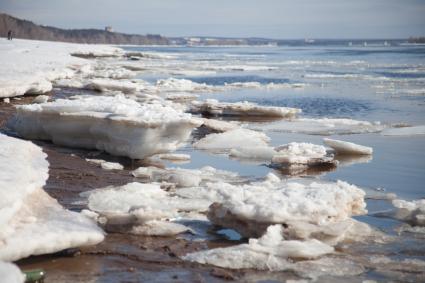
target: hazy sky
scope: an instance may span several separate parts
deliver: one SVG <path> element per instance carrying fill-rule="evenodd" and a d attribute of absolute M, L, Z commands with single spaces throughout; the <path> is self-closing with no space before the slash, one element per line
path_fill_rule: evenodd
<path fill-rule="evenodd" d="M 255 36 L 260 37 L 284 38 L 397 38 L 415 35 L 425 35 L 425 0 L 62 0 L 0 0 L 0 10 L 18 17 L 28 19 L 40 24 L 49 25 L 65 28 L 102 28 L 110 24 L 116 31 L 131 33 L 157 33 L 168 36 L 182 36 L 195 35 L 239 37 Z"/>

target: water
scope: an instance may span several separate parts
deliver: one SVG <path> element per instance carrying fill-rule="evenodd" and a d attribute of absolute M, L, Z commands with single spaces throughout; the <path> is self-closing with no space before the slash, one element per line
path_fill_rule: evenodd
<path fill-rule="evenodd" d="M 141 74 L 139 78 L 147 78 L 152 81 L 172 76 L 210 85 L 219 86 L 237 82 L 256 82 L 262 84 L 288 84 L 288 88 L 268 89 L 250 89 L 230 90 L 214 93 L 202 94 L 200 99 L 214 98 L 223 101 L 234 102 L 244 100 L 264 105 L 297 107 L 303 110 L 302 117 L 323 118 L 347 118 L 370 121 L 378 121 L 388 125 L 397 123 L 416 125 L 425 124 L 425 47 L 400 45 L 396 42 L 391 42 L 392 46 L 385 46 L 377 41 L 375 46 L 348 46 L 347 42 L 330 42 L 312 45 L 271 47 L 133 47 L 129 49 L 173 55 L 175 59 L 151 63 L 151 71 Z M 414 199 L 425 197 L 425 137 L 389 137 L 378 134 L 334 136 L 334 138 L 355 142 L 373 147 L 375 151 L 372 161 L 339 168 L 335 171 L 320 176 L 325 179 L 341 179 L 362 186 L 375 188 L 379 187 L 396 194 L 403 198 Z M 196 151 L 189 146 L 182 151 L 189 151 L 192 156 L 192 162 L 183 166 L 190 168 L 196 168 L 203 165 L 209 165 L 228 170 L 237 171 L 241 174 L 259 177 L 273 170 L 260 164 L 243 164 L 223 156 Z M 303 141 L 321 144 L 322 136 L 281 133 L 267 133 L 272 139 L 272 144 L 277 145 L 293 141 Z M 169 75 L 175 68 L 196 71 L 208 71 L 212 73 L 195 75 Z M 303 87 L 289 87 L 295 84 L 303 84 Z M 155 73 L 155 68 L 161 68 L 161 72 Z"/>

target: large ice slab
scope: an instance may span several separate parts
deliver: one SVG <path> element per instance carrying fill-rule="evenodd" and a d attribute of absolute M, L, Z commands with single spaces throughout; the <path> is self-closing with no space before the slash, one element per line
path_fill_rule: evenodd
<path fill-rule="evenodd" d="M 271 117 L 286 118 L 293 117 L 297 114 L 301 112 L 301 109 L 284 107 L 263 106 L 245 101 L 243 102 L 232 103 L 220 102 L 214 99 L 208 99 L 204 101 L 192 101 L 190 111 L 194 113 L 198 113 L 202 114 L 218 116 L 242 116 L 247 117 L 251 116 L 262 117 Z"/>
<path fill-rule="evenodd" d="M 104 236 L 102 231 L 94 222 L 78 213 L 66 210 L 52 198 L 42 189 L 48 177 L 48 163 L 45 155 L 40 148 L 29 142 L 10 137 L 0 134 L 0 260 L 11 261 L 30 256 L 55 252 L 65 249 L 79 246 L 96 244 L 103 240 Z"/>
<path fill-rule="evenodd" d="M 332 148 L 336 153 L 336 154 L 343 155 L 370 155 L 373 153 L 373 149 L 370 147 L 364 146 L 349 142 L 338 140 L 326 138 L 323 139 L 323 140 L 325 144 Z"/>
<path fill-rule="evenodd" d="M 186 114 L 171 107 L 159 103 L 145 104 L 140 104 L 121 95 L 115 96 L 78 96 L 71 100 L 60 99 L 53 102 L 18 106 L 12 126 L 23 138 L 49 140 L 57 144 L 73 147 L 92 148 L 105 151 L 111 154 L 141 159 L 151 155 L 175 150 L 184 143 L 189 136 L 193 128 L 199 126 L 201 122 L 192 118 L 190 114 Z"/>
<path fill-rule="evenodd" d="M 69 68 L 77 69 L 86 64 L 87 60 L 71 56 L 70 53 L 79 51 L 86 52 L 115 52 L 121 49 L 103 45 L 90 45 L 28 40 L 16 39 L 12 41 L 0 40 L 0 97 L 9 97 L 18 96 L 26 94 L 41 94 L 52 90 L 52 81 L 56 79 L 72 77 L 75 72 Z"/>

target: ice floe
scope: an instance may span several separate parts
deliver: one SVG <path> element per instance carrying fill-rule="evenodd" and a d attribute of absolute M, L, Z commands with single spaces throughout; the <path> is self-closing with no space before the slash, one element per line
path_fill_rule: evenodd
<path fill-rule="evenodd" d="M 328 154 L 324 146 L 307 143 L 301 143 L 293 142 L 288 144 L 280 146 L 275 148 L 276 154 L 272 158 L 272 164 L 303 165 L 317 165 L 325 163 L 335 163 L 333 155 Z"/>
<path fill-rule="evenodd" d="M 347 134 L 369 133 L 380 132 L 386 127 L 379 122 L 372 122 L 347 119 L 319 118 L 320 119 L 306 118 L 293 119 L 295 120 L 286 121 L 284 120 L 267 124 L 254 124 L 250 125 L 250 128 L 255 129 L 261 129 L 265 131 L 278 132 L 282 132 L 301 133 L 317 135 Z"/>
<path fill-rule="evenodd" d="M 325 139 L 324 137 L 323 142 L 334 150 L 336 154 L 341 155 L 370 155 L 373 153 L 373 149 L 370 147 L 364 146 L 349 142 L 338 140 L 326 138 Z"/>
<path fill-rule="evenodd" d="M 202 125 L 209 129 L 213 131 L 220 132 L 224 132 L 236 129 L 240 127 L 238 122 L 234 121 L 225 121 L 213 119 L 203 118 L 199 118 L 201 119 L 203 123 Z"/>
<path fill-rule="evenodd" d="M 210 134 L 193 144 L 194 147 L 199 149 L 218 150 L 222 150 L 236 148 L 240 147 L 242 145 L 248 147 L 267 146 L 270 139 L 263 133 L 247 129 L 237 129 L 231 130 L 221 133 Z"/>
<path fill-rule="evenodd" d="M 200 125 L 200 121 L 193 119 L 190 115 L 159 103 L 145 104 L 140 104 L 121 95 L 115 96 L 77 96 L 70 100 L 59 99 L 54 102 L 17 106 L 17 114 L 11 126 L 17 131 L 20 136 L 31 139 L 50 140 L 57 144 L 73 147 L 92 148 L 105 151 L 111 154 L 116 155 L 142 159 L 153 154 L 173 151 L 183 144 L 190 135 L 192 129 Z"/>
<path fill-rule="evenodd" d="M 45 155 L 40 148 L 29 142 L 10 137 L 0 134 L 0 227 L 0 260 L 7 261 L 12 261 L 27 257 L 31 255 L 36 255 L 56 252 L 64 249 L 87 245 L 97 244 L 102 241 L 104 237 L 103 232 L 93 221 L 78 213 L 65 210 L 56 200 L 52 198 L 42 189 L 48 177 L 48 163 Z"/>
<path fill-rule="evenodd" d="M 396 199 L 391 202 L 397 210 L 395 217 L 410 224 L 414 226 L 425 226 L 425 199 L 417 200 L 413 201 L 409 201 L 398 199 Z"/>
<path fill-rule="evenodd" d="M 410 136 L 421 135 L 425 135 L 425 125 L 421 125 L 419 126 L 405 127 L 389 128 L 384 130 L 381 134 L 387 136 Z"/>
<path fill-rule="evenodd" d="M 272 117 L 287 118 L 292 117 L 301 112 L 301 109 L 284 107 L 265 106 L 261 106 L 257 104 L 248 102 L 247 101 L 234 103 L 230 103 L 220 102 L 214 99 L 208 99 L 204 101 L 193 101 L 191 104 L 190 111 L 194 113 L 199 113 L 207 115 L 220 116 L 249 116 Z"/>

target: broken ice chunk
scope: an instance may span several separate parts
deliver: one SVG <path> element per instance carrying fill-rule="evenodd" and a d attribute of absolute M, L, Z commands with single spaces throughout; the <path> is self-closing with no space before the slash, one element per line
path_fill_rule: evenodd
<path fill-rule="evenodd" d="M 25 276 L 15 264 L 0 261 L 0 274 L 1 282 L 10 283 L 24 283 L 25 281 Z"/>
<path fill-rule="evenodd" d="M 198 113 L 206 115 L 221 116 L 242 116 L 247 117 L 252 116 L 285 118 L 292 117 L 301 112 L 301 109 L 284 107 L 265 106 L 261 106 L 257 104 L 248 102 L 246 101 L 242 102 L 232 103 L 220 102 L 214 99 L 208 99 L 204 101 L 193 101 L 191 105 L 190 111 L 194 113 Z"/>
<path fill-rule="evenodd" d="M 108 162 L 104 160 L 98 159 L 86 159 L 86 161 L 100 165 L 102 169 L 109 170 L 123 170 L 124 168 L 120 163 L 112 162 Z"/>
<path fill-rule="evenodd" d="M 425 135 L 425 125 L 418 125 L 420 126 L 404 127 L 400 127 L 394 128 L 386 129 L 380 134 L 387 136 L 408 136 L 421 135 Z"/>
<path fill-rule="evenodd" d="M 338 140 L 326 138 L 323 139 L 323 140 L 325 144 L 335 150 L 336 154 L 341 155 L 370 155 L 373 153 L 373 149 L 370 147 L 364 146 L 349 142 Z"/>

